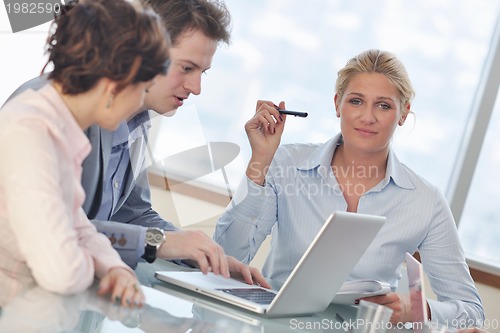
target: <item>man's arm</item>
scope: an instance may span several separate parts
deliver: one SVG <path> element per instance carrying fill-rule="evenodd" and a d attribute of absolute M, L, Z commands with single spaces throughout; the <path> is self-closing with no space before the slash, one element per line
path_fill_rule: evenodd
<path fill-rule="evenodd" d="M 149 183 L 146 169 L 140 173 L 132 190 L 123 205 L 111 216 L 110 220 L 147 227 L 155 227 L 160 228 L 166 231 L 179 231 L 179 228 L 172 223 L 162 218 L 152 207 Z"/>
<path fill-rule="evenodd" d="M 145 238 L 146 228 L 155 227 L 168 231 L 176 231 L 180 230 L 176 226 L 160 217 L 160 216 L 152 207 L 150 197 L 150 191 L 146 169 L 139 176 L 133 188 L 121 207 L 112 215 L 109 221 L 102 221 L 94 220 L 92 221 L 98 230 L 107 235 L 116 251 L 117 250 L 121 257 L 130 267 L 135 268 L 139 260 L 144 253 L 145 245 Z M 161 246 L 169 246 L 166 243 Z"/>
<path fill-rule="evenodd" d="M 134 257 L 125 257 L 133 251 L 127 250 L 127 245 L 119 245 L 119 239 L 115 241 L 115 248 L 120 254 L 125 262 L 133 267 L 137 266 L 137 260 L 144 253 L 145 235 L 146 227 L 157 227 L 165 230 L 165 241 L 157 251 L 157 257 L 168 260 L 172 260 L 179 264 L 183 264 L 186 260 L 190 262 L 194 261 L 201 271 L 206 272 L 210 270 L 215 273 L 229 276 L 230 273 L 243 278 L 249 283 L 256 283 L 269 288 L 267 283 L 259 271 L 241 263 L 233 258 L 225 256 L 223 249 L 203 232 L 195 230 L 181 231 L 171 223 L 161 218 L 151 205 L 149 184 L 147 176 L 147 169 L 140 174 L 130 195 L 119 210 L 110 219 L 126 222 L 120 224 L 129 226 L 129 231 L 120 226 L 114 226 L 111 230 L 121 230 L 124 235 L 129 238 L 132 244 L 137 244 L 136 261 L 132 261 Z M 104 228 L 112 222 L 105 222 L 99 231 L 104 232 Z"/>
<path fill-rule="evenodd" d="M 145 246 L 145 227 L 113 221 L 106 221 L 92 220 L 91 222 L 94 224 L 97 230 L 107 236 L 113 247 L 119 254 L 122 260 L 129 266 L 134 269 L 136 268 L 139 258 L 143 255 Z"/>

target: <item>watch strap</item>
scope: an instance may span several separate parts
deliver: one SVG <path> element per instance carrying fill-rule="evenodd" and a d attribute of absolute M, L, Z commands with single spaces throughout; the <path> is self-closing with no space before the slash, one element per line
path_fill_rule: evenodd
<path fill-rule="evenodd" d="M 153 263 L 156 259 L 156 252 L 157 250 L 155 246 L 147 245 L 145 247 L 145 251 L 142 257 L 145 260 L 149 263 Z"/>

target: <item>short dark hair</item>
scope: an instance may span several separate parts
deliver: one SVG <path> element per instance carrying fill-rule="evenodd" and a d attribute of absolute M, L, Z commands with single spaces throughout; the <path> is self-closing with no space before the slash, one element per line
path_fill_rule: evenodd
<path fill-rule="evenodd" d="M 178 37 L 187 30 L 200 30 L 208 37 L 218 42 L 222 42 L 228 45 L 230 42 L 230 32 L 231 16 L 224 2 L 216 0 L 140 0 L 144 5 L 152 8 L 161 18 L 162 22 L 171 38 L 173 45 L 178 43 Z"/>
<path fill-rule="evenodd" d="M 46 48 L 49 58 L 42 71 L 52 62 L 54 67 L 48 78 L 60 83 L 65 94 L 76 94 L 88 91 L 102 78 L 107 78 L 118 83 L 117 93 L 128 85 L 151 80 L 158 74 L 165 74 L 168 67 L 168 52 L 170 40 L 163 27 L 157 14 L 150 9 L 145 9 L 138 3 L 133 4 L 124 0 L 82 0 L 68 4 L 63 13 L 53 21 L 50 34 L 47 40 Z"/>

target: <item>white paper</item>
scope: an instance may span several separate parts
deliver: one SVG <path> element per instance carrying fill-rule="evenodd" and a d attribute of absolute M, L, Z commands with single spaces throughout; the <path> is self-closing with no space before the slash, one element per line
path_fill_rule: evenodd
<path fill-rule="evenodd" d="M 391 290 L 389 283 L 384 282 L 375 280 L 365 279 L 358 280 L 353 280 L 344 282 L 344 283 L 332 301 L 332 303 L 343 304 L 348 304 L 353 305 L 357 299 L 373 296 L 384 295 L 392 291 Z"/>

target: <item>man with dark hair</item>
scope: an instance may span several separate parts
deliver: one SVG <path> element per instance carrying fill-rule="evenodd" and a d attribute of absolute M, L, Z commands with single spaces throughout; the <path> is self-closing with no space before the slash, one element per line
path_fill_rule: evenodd
<path fill-rule="evenodd" d="M 145 6 L 149 6 L 159 14 L 166 29 L 170 36 L 172 45 L 170 49 L 170 67 L 166 76 L 156 76 L 155 82 L 146 95 L 143 110 L 112 133 L 97 126 L 90 127 L 86 133 L 92 145 L 92 151 L 83 164 L 82 184 L 86 192 L 86 198 L 83 208 L 98 230 L 109 237 L 113 245 L 127 264 L 135 268 L 140 257 L 152 263 L 157 257 L 170 260 L 177 259 L 194 261 L 203 272 L 211 271 L 229 277 L 229 271 L 242 275 L 247 282 L 255 281 L 268 286 L 258 270 L 247 266 L 233 258 L 225 255 L 223 249 L 205 234 L 199 231 L 181 231 L 171 223 L 162 219 L 156 211 L 151 208 L 150 191 L 146 169 L 144 164 L 149 124 L 149 115 L 147 110 L 152 110 L 159 114 L 172 113 L 192 94 L 197 95 L 201 93 L 201 76 L 211 65 L 212 59 L 220 43 L 230 44 L 230 15 L 224 3 L 214 0 L 140 0 Z M 27 82 L 17 89 L 11 97 L 28 88 L 37 89 L 47 83 L 46 77 L 40 77 Z"/>

